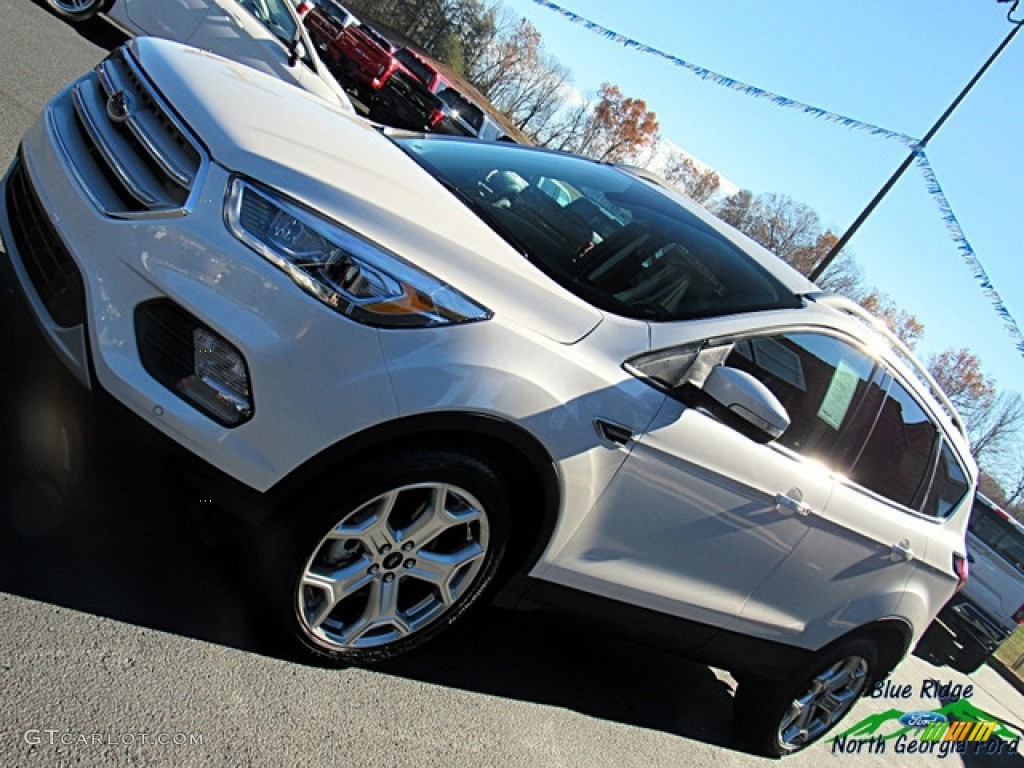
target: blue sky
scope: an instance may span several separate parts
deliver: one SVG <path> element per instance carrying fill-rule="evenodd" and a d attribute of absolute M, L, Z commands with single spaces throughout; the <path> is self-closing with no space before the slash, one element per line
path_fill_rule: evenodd
<path fill-rule="evenodd" d="M 808 0 L 701 2 L 691 0 L 553 0 L 561 6 L 632 39 L 733 78 L 818 107 L 920 139 L 1009 32 L 1008 5 L 989 0 Z M 742 187 L 758 193 L 785 193 L 817 210 L 825 226 L 842 233 L 907 155 L 906 146 L 772 105 L 700 79 L 669 62 L 607 40 L 530 0 L 503 0 L 513 14 L 529 18 L 542 32 L 546 48 L 571 69 L 575 88 L 591 95 L 604 80 L 618 85 L 626 95 L 645 99 L 660 120 L 662 135 Z M 940 349 L 967 347 L 980 356 L 984 370 L 1002 390 L 1024 391 L 1024 359 L 956 248 L 916 165 L 906 175 L 849 244 L 868 282 L 923 321 L 927 332 L 917 351 L 923 357 Z M 1018 325 L 1024 326 L 1024 38 L 1022 31 L 927 147 L 928 158 L 973 249 Z"/>

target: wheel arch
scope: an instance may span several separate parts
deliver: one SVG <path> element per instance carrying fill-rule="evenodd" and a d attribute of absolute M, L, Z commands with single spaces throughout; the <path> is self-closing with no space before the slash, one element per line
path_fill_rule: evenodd
<path fill-rule="evenodd" d="M 54 0 L 46 0 L 47 7 L 56 15 L 64 19 L 73 23 L 80 23 L 85 22 L 91 19 L 98 13 L 105 13 L 110 10 L 115 0 L 97 0 L 94 5 L 83 12 L 78 13 L 62 9 L 59 3 Z"/>
<path fill-rule="evenodd" d="M 323 479 L 332 471 L 348 462 L 370 462 L 416 446 L 454 450 L 486 461 L 498 473 L 510 496 L 510 507 L 514 520 L 508 553 L 498 578 L 499 585 L 527 573 L 540 557 L 555 526 L 561 497 L 560 483 L 554 460 L 537 438 L 518 425 L 492 415 L 469 412 L 438 412 L 407 417 L 377 425 L 328 447 L 293 470 L 266 492 L 275 508 Z"/>
<path fill-rule="evenodd" d="M 879 661 L 878 667 L 868 684 L 872 684 L 887 677 L 906 655 L 909 650 L 913 637 L 913 628 L 906 619 L 899 617 L 892 617 L 875 621 L 852 631 L 832 642 L 826 649 L 854 638 L 863 638 L 871 641 L 878 651 Z"/>

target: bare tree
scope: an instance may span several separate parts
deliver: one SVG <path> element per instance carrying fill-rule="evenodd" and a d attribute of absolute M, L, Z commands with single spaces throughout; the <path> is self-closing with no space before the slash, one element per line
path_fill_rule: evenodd
<path fill-rule="evenodd" d="M 547 130 L 563 106 L 565 88 L 569 79 L 569 70 L 545 51 L 539 31 L 526 18 L 512 24 L 507 16 L 502 16 L 493 37 L 466 72 L 468 78 L 492 104 L 531 139 Z"/>
<path fill-rule="evenodd" d="M 826 270 L 817 280 L 817 284 L 822 290 L 853 298 L 863 294 L 864 288 L 863 274 L 857 262 L 853 253 L 850 249 L 844 249 Z M 819 239 L 817 250 L 822 253 L 827 253 L 839 238 L 829 229 Z"/>
<path fill-rule="evenodd" d="M 603 162 L 633 162 L 657 142 L 659 125 L 656 114 L 648 109 L 645 100 L 625 96 L 617 86 L 604 82 L 598 92 L 599 100 L 593 105 L 584 105 L 570 110 L 567 123 L 561 125 L 572 130 L 558 137 L 549 137 L 547 145 L 596 159 Z"/>
<path fill-rule="evenodd" d="M 693 159 L 678 151 L 671 151 L 665 163 L 663 175 L 666 180 L 678 188 L 695 201 L 704 205 L 717 193 L 720 187 L 720 177 L 713 169 L 699 169 Z"/>
<path fill-rule="evenodd" d="M 930 356 L 927 363 L 928 370 L 960 413 L 970 422 L 974 414 L 989 410 L 992 406 L 996 397 L 995 386 L 982 372 L 980 359 L 967 348 L 955 349 L 951 348 Z"/>
<path fill-rule="evenodd" d="M 889 297 L 873 288 L 868 294 L 856 298 L 861 305 L 871 313 L 884 321 L 892 332 L 912 351 L 924 333 L 924 325 L 912 314 L 896 305 Z"/>
<path fill-rule="evenodd" d="M 726 197 L 714 210 L 715 214 L 726 223 L 749 235 L 752 229 L 752 222 L 759 213 L 754 194 L 751 190 L 742 189 Z"/>
<path fill-rule="evenodd" d="M 969 430 L 972 451 L 979 462 L 992 468 L 1006 462 L 1013 444 L 1019 436 L 1024 420 L 1024 398 L 1018 393 L 1002 392 L 996 396 L 991 407 L 981 412 Z"/>

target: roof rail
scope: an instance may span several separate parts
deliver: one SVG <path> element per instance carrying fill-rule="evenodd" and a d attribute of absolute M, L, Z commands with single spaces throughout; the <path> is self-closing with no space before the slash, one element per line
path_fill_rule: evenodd
<path fill-rule="evenodd" d="M 969 441 L 965 423 L 955 407 L 936 380 L 921 363 L 905 343 L 895 335 L 885 323 L 854 301 L 844 296 L 823 292 L 807 294 L 806 298 L 820 304 L 834 308 L 863 322 L 886 339 L 900 354 L 903 359 L 932 391 L 933 396 L 939 401 L 965 439 Z"/>

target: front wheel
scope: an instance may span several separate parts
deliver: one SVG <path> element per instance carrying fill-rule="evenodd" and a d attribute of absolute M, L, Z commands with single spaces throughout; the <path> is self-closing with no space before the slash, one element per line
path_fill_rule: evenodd
<path fill-rule="evenodd" d="M 741 682 L 735 695 L 733 712 L 736 726 L 759 754 L 778 757 L 801 750 L 823 737 L 847 714 L 866 689 L 877 668 L 878 656 L 875 645 L 866 639 L 854 638 L 843 642 L 819 655 L 788 681 L 780 682 L 749 680 Z"/>
<path fill-rule="evenodd" d="M 48 6 L 58 15 L 65 19 L 74 23 L 83 22 L 91 18 L 97 13 L 105 9 L 108 0 L 47 0 Z"/>
<path fill-rule="evenodd" d="M 502 482 L 491 466 L 471 457 L 445 450 L 404 455 L 362 467 L 336 479 L 290 515 L 282 516 L 262 538 L 259 567 L 271 617 L 303 654 L 328 664 L 373 663 L 409 651 L 442 632 L 476 602 L 498 571 L 508 536 L 507 506 Z"/>

